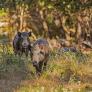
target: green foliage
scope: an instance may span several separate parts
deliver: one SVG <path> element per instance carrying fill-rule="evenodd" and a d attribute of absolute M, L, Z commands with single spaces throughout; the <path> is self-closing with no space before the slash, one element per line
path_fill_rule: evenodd
<path fill-rule="evenodd" d="M 53 15 L 49 14 L 48 14 L 46 18 L 48 24 L 52 24 L 54 22 L 53 17 Z"/>
<path fill-rule="evenodd" d="M 7 14 L 4 10 L 4 9 L 3 7 L 0 11 L 0 17 L 2 17 L 6 15 Z"/>

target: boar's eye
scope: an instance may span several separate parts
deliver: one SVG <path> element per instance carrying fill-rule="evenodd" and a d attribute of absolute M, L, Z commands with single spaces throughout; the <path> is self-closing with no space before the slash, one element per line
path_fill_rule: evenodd
<path fill-rule="evenodd" d="M 21 32 L 19 32 L 17 33 L 20 38 L 21 36 Z"/>
<path fill-rule="evenodd" d="M 21 36 L 22 40 L 24 38 L 22 34 Z"/>
<path fill-rule="evenodd" d="M 30 32 L 28 34 L 30 37 L 32 33 Z"/>
<path fill-rule="evenodd" d="M 44 52 L 40 51 L 40 54 L 44 55 Z"/>

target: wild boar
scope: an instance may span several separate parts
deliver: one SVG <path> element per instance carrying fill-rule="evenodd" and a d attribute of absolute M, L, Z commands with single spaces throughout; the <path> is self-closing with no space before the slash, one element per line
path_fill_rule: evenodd
<path fill-rule="evenodd" d="M 49 45 L 47 41 L 48 40 L 42 39 L 38 39 L 38 40 L 34 42 L 32 50 L 32 63 L 35 68 L 36 68 L 36 72 L 38 75 L 41 74 L 42 71 L 46 69 L 47 64 L 49 57 L 49 53 L 50 53 L 49 49 Z"/>
<path fill-rule="evenodd" d="M 31 32 L 17 32 L 17 33 L 14 38 L 13 42 L 13 46 L 14 52 L 15 54 L 22 55 L 24 53 L 27 57 L 30 50 L 31 53 L 31 43 L 29 37 L 31 36 Z"/>

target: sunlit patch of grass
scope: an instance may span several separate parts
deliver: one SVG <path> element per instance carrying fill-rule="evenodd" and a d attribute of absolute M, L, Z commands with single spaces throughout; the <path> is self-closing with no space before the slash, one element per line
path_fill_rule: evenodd
<path fill-rule="evenodd" d="M 70 85 L 70 88 L 69 85 L 64 86 L 60 85 L 56 87 L 52 86 L 54 87 L 50 86 L 49 87 L 38 85 L 33 86 L 29 85 L 30 86 L 24 85 L 20 85 L 22 86 L 18 89 L 17 90 L 16 92 L 88 92 L 92 92 L 90 91 L 91 90 L 87 91 L 84 85 L 82 84 L 84 86 L 78 85 L 77 85 L 73 84 L 75 85 Z M 67 86 L 67 87 L 66 88 L 66 86 Z"/>
<path fill-rule="evenodd" d="M 0 9 L 0 17 L 5 16 L 7 14 L 4 10 L 3 8 L 1 11 Z"/>

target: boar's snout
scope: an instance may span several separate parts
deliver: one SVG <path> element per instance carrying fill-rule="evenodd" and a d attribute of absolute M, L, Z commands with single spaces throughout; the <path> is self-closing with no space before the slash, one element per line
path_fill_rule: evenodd
<path fill-rule="evenodd" d="M 29 44 L 25 42 L 21 45 L 23 45 L 23 48 L 27 48 Z"/>
<path fill-rule="evenodd" d="M 37 66 L 38 65 L 37 61 L 34 61 L 32 62 L 33 66 Z"/>

